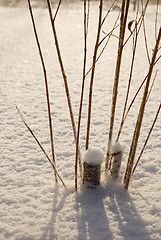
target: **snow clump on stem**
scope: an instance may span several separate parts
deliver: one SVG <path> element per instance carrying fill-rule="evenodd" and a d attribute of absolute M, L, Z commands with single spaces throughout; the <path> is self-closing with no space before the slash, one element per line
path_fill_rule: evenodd
<path fill-rule="evenodd" d="M 85 153 L 84 158 L 84 162 L 85 162 L 90 165 L 99 165 L 103 162 L 104 158 L 104 157 L 103 153 L 99 150 L 97 149 L 93 149 L 89 148 Z"/>

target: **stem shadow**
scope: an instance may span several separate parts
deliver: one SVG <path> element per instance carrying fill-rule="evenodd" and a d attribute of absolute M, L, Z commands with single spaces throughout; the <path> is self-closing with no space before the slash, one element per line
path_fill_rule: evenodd
<path fill-rule="evenodd" d="M 150 236 L 146 228 L 146 223 L 138 212 L 132 199 L 129 193 L 120 185 L 112 182 L 107 184 L 106 186 L 100 186 L 95 189 L 84 189 L 76 195 L 76 199 L 75 208 L 77 212 L 78 240 L 98 240 L 96 239 L 105 240 L 109 239 L 114 240 L 118 237 L 115 236 L 120 236 L 120 239 L 129 240 L 139 239 L 140 240 L 151 240 Z"/>
<path fill-rule="evenodd" d="M 98 189 L 82 189 L 82 192 L 77 194 L 76 199 L 75 208 L 77 212 L 77 218 L 78 236 L 78 240 L 84 240 L 88 239 L 93 240 L 99 239 L 103 240 L 107 240 L 107 235 L 109 239 L 113 240 L 113 236 L 112 232 L 109 227 L 109 223 L 108 218 L 106 214 L 104 203 L 104 194 L 102 191 L 101 187 L 96 188 Z"/>
<path fill-rule="evenodd" d="M 55 233 L 54 232 L 54 225 L 56 221 L 57 213 L 59 213 L 59 212 L 63 207 L 65 202 L 65 198 L 63 195 L 61 199 L 59 194 L 60 192 L 60 191 L 59 187 L 55 187 L 54 194 L 53 202 L 52 213 L 51 217 L 48 222 L 48 223 L 45 227 L 41 236 L 39 240 L 49 240 L 58 239 L 55 237 L 57 237 Z"/>

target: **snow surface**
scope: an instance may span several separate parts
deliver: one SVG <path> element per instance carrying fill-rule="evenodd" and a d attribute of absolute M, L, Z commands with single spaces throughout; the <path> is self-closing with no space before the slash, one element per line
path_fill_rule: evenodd
<path fill-rule="evenodd" d="M 83 161 L 89 164 L 95 165 L 99 165 L 103 162 L 104 158 L 104 156 L 102 152 L 98 149 L 93 149 L 89 148 L 85 153 L 83 159 Z"/>
<path fill-rule="evenodd" d="M 119 143 L 126 146 L 124 154 L 118 183 L 113 183 L 109 175 L 105 175 L 102 169 L 101 185 L 95 189 L 85 189 L 80 186 L 78 192 L 74 192 L 74 171 L 75 147 L 63 83 L 57 60 L 47 9 L 35 9 L 34 11 L 46 65 L 49 83 L 54 133 L 55 151 L 57 158 L 57 168 L 68 188 L 64 189 L 61 184 L 55 185 L 53 172 L 50 165 L 21 121 L 15 107 L 16 103 L 23 112 L 28 123 L 48 153 L 50 153 L 50 146 L 46 102 L 43 75 L 29 15 L 27 8 L 8 8 L 0 7 L 0 137 L 0 240 L 108 240 L 161 240 L 161 207 L 160 203 L 161 193 L 161 113 L 159 117 L 145 151 L 134 175 L 128 192 L 125 191 L 121 184 L 127 161 L 130 144 L 138 111 L 141 93 L 137 99 L 125 123 Z M 61 8 L 56 23 L 63 59 L 68 79 L 74 114 L 77 121 L 82 75 L 83 47 L 83 37 L 82 4 L 77 8 Z M 97 65 L 97 70 L 94 83 L 93 104 L 91 124 L 90 147 L 95 146 L 106 154 L 113 80 L 115 66 L 117 43 L 117 38 L 113 37 L 100 61 Z M 147 106 L 137 152 L 138 156 L 146 138 L 161 99 L 161 65 L 159 62 L 156 67 L 159 72 Z M 116 113 L 114 137 L 118 131 L 128 79 L 131 53 L 131 40 L 124 50 Z M 147 72 L 148 66 L 142 32 L 139 39 L 130 96 L 131 100 Z M 154 47 L 155 13 L 155 7 L 149 5 L 146 18 L 146 27 L 150 56 Z M 88 68 L 91 63 L 98 16 L 97 8 L 92 4 L 90 21 L 88 57 Z M 89 76 L 86 81 L 85 99 L 83 104 L 82 123 L 80 138 L 81 149 L 84 150 L 87 112 Z M 118 12 L 112 12 L 102 29 L 107 32 L 111 29 L 113 22 L 116 18 Z M 130 11 L 129 20 L 135 19 L 134 13 Z M 159 14 L 157 23 L 161 23 L 161 15 Z"/>

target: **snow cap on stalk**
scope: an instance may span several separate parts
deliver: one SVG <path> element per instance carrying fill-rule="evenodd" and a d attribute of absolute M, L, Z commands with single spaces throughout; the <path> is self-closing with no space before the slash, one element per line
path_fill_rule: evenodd
<path fill-rule="evenodd" d="M 123 147 L 119 142 L 114 142 L 112 145 L 111 149 L 111 153 L 114 154 L 118 154 L 116 153 L 122 152 L 123 153 L 125 149 L 124 145 Z"/>
<path fill-rule="evenodd" d="M 88 164 L 95 165 L 99 165 L 103 162 L 104 158 L 104 156 L 102 152 L 98 149 L 94 148 L 96 149 L 92 149 L 90 148 L 85 152 L 84 159 L 82 160 Z"/>

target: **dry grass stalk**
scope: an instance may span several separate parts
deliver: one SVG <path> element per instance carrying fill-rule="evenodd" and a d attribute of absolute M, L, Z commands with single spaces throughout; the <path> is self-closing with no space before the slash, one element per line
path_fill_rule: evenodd
<path fill-rule="evenodd" d="M 158 50 L 161 37 L 161 27 L 160 27 L 157 40 L 155 46 L 151 62 L 149 68 L 149 70 L 145 88 L 139 112 L 135 129 L 133 137 L 129 154 L 128 161 L 124 177 L 124 183 L 125 189 L 128 189 L 130 181 L 133 165 L 135 157 L 136 150 L 140 133 L 142 122 L 144 114 L 145 107 L 147 100 L 149 86 L 155 62 L 156 57 Z"/>
<path fill-rule="evenodd" d="M 140 22 L 144 21 L 143 20 L 143 16 L 144 18 L 149 2 L 149 0 L 147 0 L 146 4 L 145 5 L 143 11 L 142 9 L 142 13 L 139 19 L 138 18 L 138 22 L 136 26 L 138 26 L 140 24 L 140 28 L 141 27 L 141 23 Z M 123 46 L 125 46 L 133 34 L 135 30 L 135 27 L 131 32 L 131 33 L 127 39 L 125 41 Z M 139 30 L 139 27 L 138 28 Z"/>
<path fill-rule="evenodd" d="M 132 171 L 132 175 L 133 175 L 136 169 L 136 167 L 137 167 L 142 155 L 144 151 L 148 141 L 150 137 L 152 131 L 156 122 L 161 108 L 161 104 L 160 104 L 158 109 L 154 120 L 149 132 L 144 144 L 142 149 L 137 160 L 135 165 Z"/>
<path fill-rule="evenodd" d="M 78 161 L 78 157 L 79 143 L 80 129 L 81 121 L 82 109 L 84 93 L 84 89 L 86 74 L 85 76 L 86 71 L 87 53 L 87 35 L 88 31 L 89 15 L 89 0 L 88 3 L 88 8 L 87 6 L 87 2 L 88 1 L 84 0 L 84 52 L 83 69 L 83 77 L 82 84 L 81 95 L 79 111 L 78 122 L 77 135 L 76 148 L 75 165 L 75 190 L 77 190 L 77 181 L 78 175 L 77 177 Z M 82 164 L 80 163 L 79 162 L 80 168 L 82 168 Z M 81 171 L 82 173 L 82 170 Z"/>
<path fill-rule="evenodd" d="M 129 9 L 129 5 L 130 1 L 128 0 L 127 1 L 123 0 L 122 3 L 121 12 L 120 25 L 119 42 L 118 49 L 116 66 L 115 73 L 114 83 L 113 90 L 112 103 L 111 110 L 110 127 L 108 141 L 107 151 L 105 163 L 105 169 L 107 169 L 110 164 L 109 163 L 110 157 L 110 153 L 112 138 L 114 125 L 115 113 L 117 98 L 118 87 L 120 72 L 122 55 L 123 49 L 123 45 L 125 32 L 125 28 L 127 20 L 128 11 Z M 126 6 L 125 7 L 125 2 L 126 2 Z"/>
<path fill-rule="evenodd" d="M 71 120 L 75 142 L 76 143 L 77 136 L 76 135 L 76 127 L 75 123 L 74 116 L 72 108 L 71 100 L 69 90 L 67 78 L 64 67 L 63 62 L 61 55 L 58 39 L 56 30 L 55 25 L 55 16 L 53 19 L 53 16 L 51 6 L 50 0 L 46 0 L 47 2 L 48 9 L 51 23 L 52 28 L 53 32 L 57 54 L 60 67 L 64 82 L 66 94 L 69 110 Z M 81 158 L 80 149 L 79 147 L 79 158 Z"/>
<path fill-rule="evenodd" d="M 157 39 L 157 31 L 158 17 L 158 12 L 159 4 L 159 0 L 157 0 L 156 7 L 156 12 L 155 25 L 155 39 Z"/>
<path fill-rule="evenodd" d="M 60 8 L 62 0 L 59 0 L 59 3 L 58 3 L 56 11 L 54 16 L 53 20 L 54 22 L 56 18 Z"/>
<path fill-rule="evenodd" d="M 139 93 L 147 79 L 148 75 L 148 73 L 146 76 L 139 87 L 132 100 L 131 103 L 130 103 L 125 115 L 122 123 L 122 128 L 123 126 L 123 125 L 130 111 L 130 108 L 131 110 L 133 103 L 134 105 L 135 100 L 137 97 Z M 147 101 L 149 97 L 151 92 L 156 78 L 157 72 L 158 71 L 156 71 L 152 84 L 148 95 L 147 97 Z M 156 65 L 156 61 L 155 60 L 154 67 Z"/>
<path fill-rule="evenodd" d="M 138 90 L 131 103 L 127 111 L 126 111 L 129 94 L 131 84 L 133 69 L 135 58 L 136 49 L 137 43 L 138 35 L 140 31 L 142 24 L 145 25 L 144 20 L 145 12 L 147 7 L 147 3 L 145 8 L 143 8 L 143 2 L 142 5 L 142 12 L 141 16 L 138 21 L 137 21 L 139 9 L 139 2 L 138 0 L 136 15 L 136 20 L 131 21 L 131 23 L 135 22 L 135 26 L 133 31 L 130 30 L 132 29 L 129 29 L 134 36 L 133 43 L 133 50 L 131 66 L 130 73 L 127 90 L 124 107 L 121 121 L 117 137 L 116 141 L 118 141 L 122 131 L 123 125 L 130 110 L 137 96 L 143 85 L 143 83 L 141 85 L 138 89 Z M 143 26 L 144 30 L 144 35 L 146 47 L 147 53 L 148 58 L 149 56 L 147 46 L 147 42 L 145 30 L 145 26 Z M 144 82 L 146 81 L 142 81 Z"/>
<path fill-rule="evenodd" d="M 117 0 L 114 0 L 111 5 L 106 14 L 102 21 L 101 25 L 103 25 L 108 15 L 111 11 L 114 6 L 114 4 L 115 4 Z"/>
<path fill-rule="evenodd" d="M 56 169 L 55 165 L 50 159 L 46 152 L 37 138 L 27 123 L 24 118 L 21 112 L 17 106 L 16 107 L 16 108 L 20 116 L 22 121 L 29 131 L 37 143 L 44 154 L 50 163 L 54 171 L 54 173 L 60 180 L 65 188 L 67 188 L 64 182 L 60 176 L 57 170 Z"/>
<path fill-rule="evenodd" d="M 136 49 L 138 36 L 137 27 L 135 27 L 136 30 L 134 40 L 133 47 L 133 51 L 131 64 L 130 75 L 129 77 L 127 91 L 125 101 L 123 112 L 121 121 L 120 126 L 117 137 L 116 141 L 118 142 L 119 140 L 119 138 L 121 134 L 122 129 L 124 122 L 125 115 L 128 101 L 130 90 L 132 78 L 134 64 L 135 58 Z M 135 24 L 137 24 L 136 22 Z"/>
<path fill-rule="evenodd" d="M 99 47 L 101 45 L 104 40 L 108 37 L 108 40 L 107 38 L 106 42 L 103 47 L 96 60 L 95 63 L 97 63 L 102 55 L 108 44 L 110 39 L 113 34 L 113 31 L 118 28 L 119 24 L 117 24 L 118 19 L 120 14 L 118 14 L 118 16 L 111 31 L 107 34 L 106 35 L 101 41 L 99 44 Z M 92 69 L 92 65 L 90 68 L 86 73 L 85 77 L 87 77 L 87 76 L 91 71 Z"/>
<path fill-rule="evenodd" d="M 100 0 L 99 10 L 99 14 L 98 27 L 96 40 L 94 52 L 93 58 L 92 69 L 90 82 L 89 97 L 88 113 L 87 126 L 86 143 L 86 150 L 88 149 L 89 143 L 90 126 L 91 120 L 91 116 L 92 100 L 93 84 L 95 72 L 95 68 L 97 55 L 98 48 L 100 36 L 101 29 L 102 17 L 103 0 Z"/>
<path fill-rule="evenodd" d="M 116 141 L 118 141 L 121 134 L 121 133 L 123 126 L 124 123 L 133 104 L 134 104 L 135 100 L 139 93 L 146 80 L 148 75 L 147 75 L 141 84 L 128 107 L 127 111 L 126 112 L 127 103 L 129 92 L 129 84 L 128 87 L 125 103 L 122 117 L 118 133 Z M 145 6 L 143 9 L 143 0 L 142 3 L 142 12 L 141 16 L 138 21 L 138 24 L 136 20 L 136 24 L 135 27 L 133 31 L 131 31 L 131 34 L 134 34 L 135 30 L 136 32 L 137 37 L 139 33 L 142 25 L 143 24 L 144 37 L 146 48 L 147 55 L 149 63 L 150 63 L 150 61 L 147 42 L 145 28 L 145 23 L 144 18 L 145 14 L 148 4 L 149 1 L 147 1 Z M 149 92 L 149 96 L 150 95 L 153 85 L 155 81 L 156 76 L 155 76 L 150 90 Z M 134 44 L 134 46 L 133 53 L 136 47 Z M 138 3 L 138 8 L 139 10 L 139 1 Z M 155 63 L 154 66 L 157 62 L 157 59 Z M 149 97 L 148 95 L 147 99 L 148 101 L 148 97 Z M 130 78 L 129 81 L 131 81 Z M 138 12 L 138 10 L 136 11 Z M 138 31 L 137 29 L 138 27 Z M 137 17 L 136 18 L 137 20 Z"/>
<path fill-rule="evenodd" d="M 156 70 L 153 81 L 152 82 L 149 92 L 147 98 L 147 102 L 149 98 L 153 88 L 155 81 L 157 76 L 158 70 Z"/>
<path fill-rule="evenodd" d="M 144 38 L 146 50 L 148 61 L 150 65 L 150 58 L 148 48 L 147 38 L 146 35 L 145 22 L 145 15 L 143 15 L 143 26 Z M 142 13 L 143 11 L 143 0 L 141 1 L 142 3 Z"/>
<path fill-rule="evenodd" d="M 44 76 L 46 91 L 47 102 L 48 112 L 49 123 L 50 137 L 51 145 L 52 157 L 54 164 L 56 164 L 55 161 L 54 145 L 53 136 L 52 121 L 51 116 L 50 103 L 49 96 L 48 83 L 46 71 L 45 65 L 42 53 L 40 44 L 38 36 L 36 27 L 34 18 L 31 4 L 30 0 L 28 0 L 28 4 L 30 13 L 33 26 L 35 36 L 38 49 L 42 65 Z M 55 173 L 55 179 L 57 183 L 57 178 Z"/>

